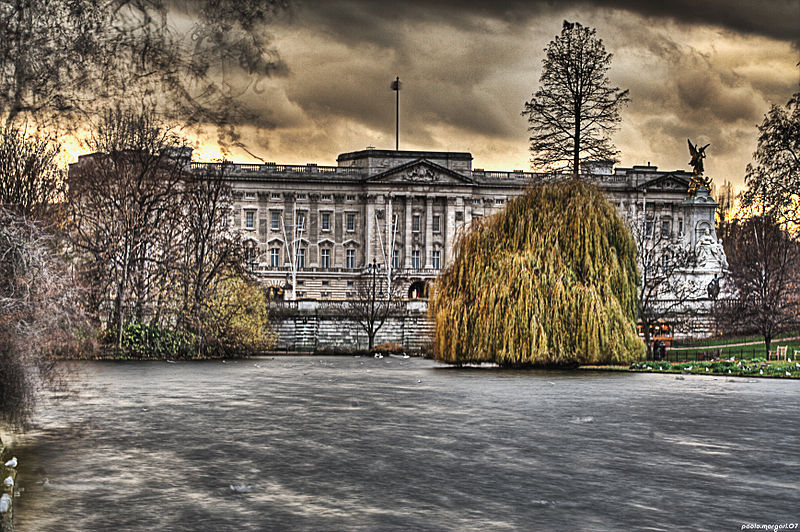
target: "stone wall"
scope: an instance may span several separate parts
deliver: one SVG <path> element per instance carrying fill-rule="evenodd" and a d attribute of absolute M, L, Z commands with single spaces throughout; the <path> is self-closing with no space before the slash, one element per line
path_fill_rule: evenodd
<path fill-rule="evenodd" d="M 346 303 L 338 301 L 301 300 L 296 302 L 288 302 L 272 308 L 270 318 L 273 328 L 278 334 L 275 351 L 316 353 L 325 352 L 352 352 L 368 349 L 368 337 L 365 331 L 346 311 Z M 407 351 L 418 352 L 423 351 L 431 344 L 433 337 L 433 323 L 427 318 L 427 302 L 423 301 L 393 301 L 394 310 L 378 332 L 375 339 L 375 345 L 391 342 L 403 346 Z"/>

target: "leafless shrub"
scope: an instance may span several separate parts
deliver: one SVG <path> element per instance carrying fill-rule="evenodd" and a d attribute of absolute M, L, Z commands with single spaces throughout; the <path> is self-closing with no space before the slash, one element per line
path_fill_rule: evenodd
<path fill-rule="evenodd" d="M 59 243 L 53 235 L 43 230 L 40 224 L 22 215 L 0 208 L 0 421 L 11 426 L 24 427 L 33 411 L 38 393 L 45 389 L 57 390 L 64 385 L 62 366 L 56 365 L 55 354 L 73 343 L 74 333 L 79 326 L 80 314 L 75 307 L 76 289 L 68 265 L 63 261 Z"/>

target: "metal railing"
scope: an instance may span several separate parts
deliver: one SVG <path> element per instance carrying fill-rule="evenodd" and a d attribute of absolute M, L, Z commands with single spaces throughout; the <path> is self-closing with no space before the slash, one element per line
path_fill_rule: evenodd
<path fill-rule="evenodd" d="M 352 309 L 352 300 L 334 300 L 312 299 L 302 299 L 294 301 L 284 300 L 274 300 L 269 302 L 269 308 L 273 309 L 288 310 L 296 310 L 302 305 L 312 310 L 321 311 L 328 311 L 333 310 L 346 311 Z M 418 308 L 421 304 L 426 307 L 428 305 L 422 300 L 393 299 L 389 303 L 389 307 L 393 310 L 405 310 L 411 302 Z M 379 303 L 383 304 L 386 300 L 380 300 Z"/>
<path fill-rule="evenodd" d="M 737 360 L 748 359 L 759 357 L 765 357 L 765 350 L 762 348 L 745 348 L 733 350 L 728 349 L 724 350 L 718 348 L 712 349 L 693 351 L 673 350 L 667 349 L 665 356 L 659 360 L 654 353 L 647 356 L 646 360 L 651 361 L 661 360 L 669 362 L 675 362 L 708 361 L 720 359 L 728 359 L 733 357 Z"/>

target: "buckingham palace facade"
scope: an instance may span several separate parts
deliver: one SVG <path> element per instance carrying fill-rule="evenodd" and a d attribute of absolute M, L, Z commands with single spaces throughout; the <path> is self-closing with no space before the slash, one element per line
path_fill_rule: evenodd
<path fill-rule="evenodd" d="M 226 171 L 233 189 L 233 224 L 244 232 L 251 268 L 270 287 L 274 296 L 295 299 L 341 300 L 354 297 L 355 282 L 373 262 L 385 268 L 388 262 L 397 278 L 398 298 L 425 298 L 428 285 L 452 259 L 453 243 L 476 219 L 494 214 L 544 175 L 521 171 L 488 171 L 473 167 L 470 152 L 401 151 L 370 149 L 338 155 L 336 166 L 263 164 L 229 164 Z M 715 242 L 714 219 L 716 204 L 703 188 L 695 197 L 687 197 L 691 173 L 682 170 L 666 172 L 649 165 L 623 168 L 598 163 L 584 166 L 582 177 L 603 189 L 625 218 L 646 220 L 649 230 L 677 236 L 689 246 L 698 245 L 702 237 L 711 234 Z M 201 172 L 212 163 L 192 162 L 192 171 Z M 722 266 L 713 264 L 707 275 Z M 292 265 L 291 250 L 296 258 Z"/>

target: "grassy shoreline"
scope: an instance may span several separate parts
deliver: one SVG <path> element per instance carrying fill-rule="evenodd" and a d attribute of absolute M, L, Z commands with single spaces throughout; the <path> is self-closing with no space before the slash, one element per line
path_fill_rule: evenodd
<path fill-rule="evenodd" d="M 800 379 L 800 362 L 787 362 L 783 361 L 771 362 L 753 362 L 746 360 L 733 361 L 729 360 L 717 360 L 705 362 L 685 362 L 677 363 L 648 361 L 636 362 L 628 366 L 614 365 L 603 365 L 581 366 L 581 370 L 607 371 L 637 373 L 655 373 L 666 374 L 719 376 L 732 377 Z"/>

